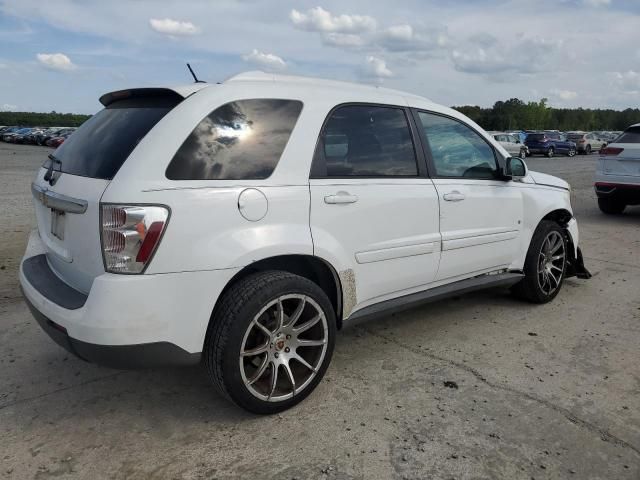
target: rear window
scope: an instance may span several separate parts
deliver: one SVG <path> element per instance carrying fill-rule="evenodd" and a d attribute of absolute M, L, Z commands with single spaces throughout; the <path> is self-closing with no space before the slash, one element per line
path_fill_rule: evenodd
<path fill-rule="evenodd" d="M 640 143 L 640 127 L 631 127 L 621 134 L 613 143 Z"/>
<path fill-rule="evenodd" d="M 568 139 L 572 140 L 577 139 L 582 139 L 584 136 L 584 134 L 568 134 Z"/>
<path fill-rule="evenodd" d="M 271 99 L 248 99 L 228 103 L 214 110 L 197 125 L 178 150 L 166 170 L 166 177 L 171 180 L 258 180 L 268 178 L 273 172 L 284 150 L 302 109 L 302 102 L 293 100 Z"/>
<path fill-rule="evenodd" d="M 179 101 L 179 97 L 167 97 L 156 96 L 126 99 L 114 102 L 90 118 L 70 136 L 65 141 L 54 153 L 55 159 L 61 162 L 55 165 L 55 169 L 68 174 L 108 180 L 112 179 L 140 141 Z M 48 167 L 51 159 L 43 166 Z M 60 133 L 72 133 L 67 131 Z"/>
<path fill-rule="evenodd" d="M 544 139 L 545 134 L 528 134 L 527 139 L 528 140 L 532 140 L 536 141 Z"/>

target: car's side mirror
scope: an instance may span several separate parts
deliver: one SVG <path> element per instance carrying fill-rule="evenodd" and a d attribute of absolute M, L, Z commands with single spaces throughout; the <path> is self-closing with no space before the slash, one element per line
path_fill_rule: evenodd
<path fill-rule="evenodd" d="M 528 171 L 525 162 L 521 158 L 517 157 L 510 157 L 506 159 L 506 164 L 504 170 L 504 176 L 508 179 L 517 180 L 522 178 L 526 176 Z"/>

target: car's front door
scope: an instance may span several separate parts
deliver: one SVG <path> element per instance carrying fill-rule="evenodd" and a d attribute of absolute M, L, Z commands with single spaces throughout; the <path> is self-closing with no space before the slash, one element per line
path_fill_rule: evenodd
<path fill-rule="evenodd" d="M 335 108 L 329 115 L 318 142 L 310 179 L 311 205 L 310 222 L 315 254 L 331 262 L 338 270 L 344 293 L 344 311 L 347 316 L 355 309 L 425 286 L 433 281 L 437 272 L 440 254 L 439 211 L 437 191 L 427 176 L 423 153 L 414 142 L 408 109 L 364 104 L 349 104 Z"/>
<path fill-rule="evenodd" d="M 415 116 L 422 132 L 431 176 L 439 196 L 440 208 L 440 229 L 442 237 L 442 255 L 436 281 L 453 280 L 491 271 L 507 268 L 518 256 L 522 229 L 523 207 L 521 191 L 510 182 L 500 179 L 496 152 L 482 136 L 469 126 L 455 118 L 419 110 Z"/>

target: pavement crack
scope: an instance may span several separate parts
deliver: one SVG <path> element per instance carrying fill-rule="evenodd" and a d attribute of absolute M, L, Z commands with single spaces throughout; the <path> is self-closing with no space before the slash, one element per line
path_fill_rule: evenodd
<path fill-rule="evenodd" d="M 636 269 L 640 269 L 640 266 L 636 265 L 613 261 L 600 259 L 591 257 L 583 257 L 587 260 L 590 260 L 600 262 L 617 265 Z"/>
<path fill-rule="evenodd" d="M 0 406 L 0 410 L 13 406 L 18 405 L 32 401 L 37 400 L 62 392 L 70 390 L 107 379 L 120 375 L 130 373 L 126 371 L 120 371 L 112 374 L 99 377 L 84 381 L 77 384 L 71 385 L 47 392 L 42 394 L 29 397 L 21 398 L 7 403 Z"/>
<path fill-rule="evenodd" d="M 640 449 L 634 445 L 614 435 L 607 430 L 578 417 L 568 409 L 557 405 L 547 400 L 506 385 L 490 381 L 479 371 L 469 366 L 441 356 L 402 343 L 394 338 L 363 328 L 368 334 L 392 343 L 419 356 L 424 356 L 447 364 L 455 368 L 463 370 L 472 375 L 480 381 L 493 389 L 499 389 L 527 399 L 542 405 L 560 414 L 570 422 L 588 431 L 597 435 L 603 440 L 624 448 L 632 450 L 640 457 Z"/>

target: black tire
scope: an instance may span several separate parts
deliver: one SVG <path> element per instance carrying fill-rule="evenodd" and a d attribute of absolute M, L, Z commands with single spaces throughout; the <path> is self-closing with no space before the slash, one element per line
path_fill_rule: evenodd
<path fill-rule="evenodd" d="M 552 221 L 543 220 L 538 226 L 533 236 L 525 259 L 524 268 L 524 273 L 525 277 L 518 283 L 512 287 L 511 291 L 517 297 L 530 302 L 540 304 L 549 302 L 555 298 L 561 289 L 566 274 L 568 247 L 567 237 L 565 231 L 556 223 Z M 545 292 L 540 284 L 540 276 L 538 272 L 538 264 L 543 246 L 547 238 L 552 232 L 558 232 L 562 239 L 565 254 L 560 279 L 554 291 L 549 293 Z"/>
<path fill-rule="evenodd" d="M 519 159 L 520 158 L 524 160 L 527 156 L 527 153 L 525 149 L 523 147 L 520 151 L 519 155 Z"/>
<path fill-rule="evenodd" d="M 572 147 L 573 148 L 570 148 L 567 154 L 567 156 L 572 157 L 576 155 L 576 149 Z"/>
<path fill-rule="evenodd" d="M 599 208 L 602 212 L 606 214 L 613 215 L 621 214 L 626 208 L 626 204 L 623 203 L 613 198 L 598 198 L 598 204 Z"/>
<path fill-rule="evenodd" d="M 208 374 L 215 387 L 225 396 L 244 409 L 257 414 L 272 414 L 288 409 L 302 401 L 313 391 L 324 375 L 331 359 L 335 343 L 336 321 L 334 310 L 328 297 L 318 285 L 303 277 L 282 271 L 267 271 L 253 274 L 239 281 L 224 293 L 211 318 L 205 341 L 204 358 Z M 322 310 L 325 316 L 327 325 L 327 345 L 324 355 L 311 382 L 300 392 L 294 392 L 291 398 L 280 401 L 267 401 L 254 396 L 244 382 L 239 360 L 243 339 L 253 320 L 263 307 L 283 295 L 300 294 L 311 298 Z"/>
<path fill-rule="evenodd" d="M 591 145 L 587 145 L 585 150 L 585 154 L 588 155 L 589 155 L 593 152 L 592 151 Z"/>
<path fill-rule="evenodd" d="M 546 155 L 548 158 L 552 158 L 554 155 L 554 148 L 552 147 L 550 147 L 547 152 Z"/>

